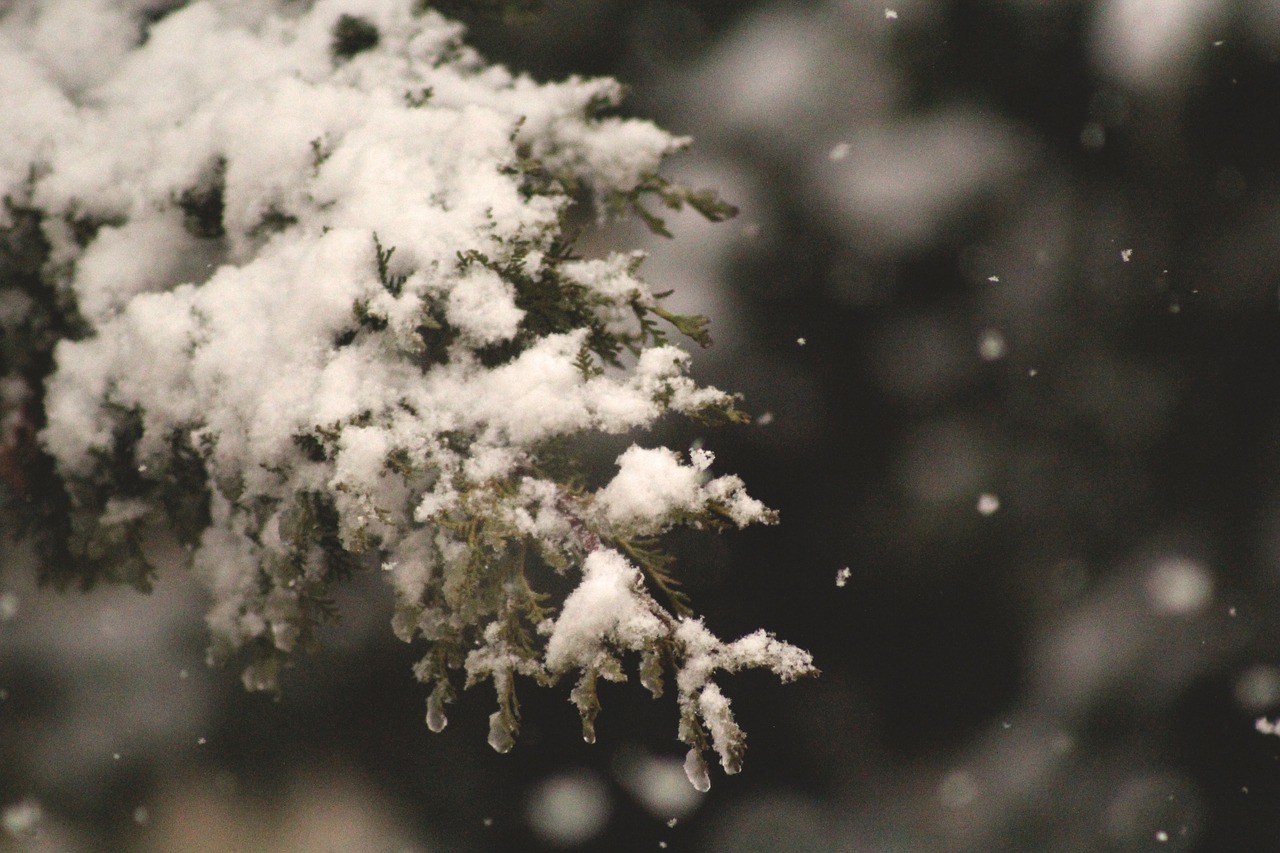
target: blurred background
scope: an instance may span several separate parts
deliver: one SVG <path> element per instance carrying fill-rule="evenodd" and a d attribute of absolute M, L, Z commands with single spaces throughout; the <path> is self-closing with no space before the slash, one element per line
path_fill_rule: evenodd
<path fill-rule="evenodd" d="M 409 676 L 417 651 L 393 640 L 379 577 L 353 584 L 324 651 L 289 671 L 281 701 L 243 694 L 235 674 L 203 666 L 202 597 L 182 576 L 166 577 L 149 599 L 123 589 L 65 596 L 33 588 L 17 551 L 0 564 L 0 851 L 643 851 L 902 853 L 1280 850 L 1280 739 L 1255 724 L 1280 715 L 1280 0 L 549 0 L 540 16 L 518 27 L 471 19 L 473 42 L 492 58 L 545 79 L 576 73 L 616 75 L 633 89 L 626 110 L 696 139 L 669 175 L 718 190 L 742 212 L 726 225 L 673 214 L 674 240 L 658 241 L 632 225 L 589 233 L 583 251 L 646 247 L 645 277 L 677 307 L 711 315 L 718 345 L 696 355 L 699 378 L 743 394 L 756 424 L 702 433 L 673 428 L 645 438 L 679 447 L 700 440 L 784 518 L 780 527 L 674 541 L 694 604 L 723 637 L 765 626 L 815 654 L 822 678 L 786 686 L 750 673 L 724 681 L 750 742 L 745 771 L 697 795 L 681 772 L 674 705 L 631 683 L 603 691 L 598 744 L 585 746 L 566 689 L 522 691 L 523 735 L 511 755 L 497 756 L 484 743 L 492 696 L 468 693 L 440 736 L 423 725 L 424 692 Z"/>

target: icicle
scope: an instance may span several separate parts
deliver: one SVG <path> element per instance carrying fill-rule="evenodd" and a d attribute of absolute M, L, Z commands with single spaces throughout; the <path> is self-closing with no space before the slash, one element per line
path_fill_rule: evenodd
<path fill-rule="evenodd" d="M 488 738 L 489 745 L 498 753 L 505 754 L 513 748 L 515 742 L 510 727 L 501 711 L 497 711 L 490 715 L 490 730 Z"/>
<path fill-rule="evenodd" d="M 594 744 L 596 740 L 594 721 L 600 708 L 596 691 L 596 683 L 597 673 L 595 669 L 588 667 L 583 673 L 570 695 L 571 700 L 579 710 L 581 716 L 584 741 L 589 744 Z"/>
<path fill-rule="evenodd" d="M 662 695 L 664 687 L 663 681 L 662 660 L 659 653 L 652 649 L 647 649 L 642 653 L 640 669 L 640 682 L 656 699 Z"/>
<path fill-rule="evenodd" d="M 710 790 L 710 780 L 707 765 L 699 750 L 691 748 L 686 757 L 684 764 L 684 769 L 687 777 L 695 789 L 704 793 Z"/>
<path fill-rule="evenodd" d="M 434 691 L 428 698 L 427 702 L 426 723 L 430 731 L 438 733 L 444 730 L 448 723 L 447 716 L 444 709 L 444 702 Z"/>

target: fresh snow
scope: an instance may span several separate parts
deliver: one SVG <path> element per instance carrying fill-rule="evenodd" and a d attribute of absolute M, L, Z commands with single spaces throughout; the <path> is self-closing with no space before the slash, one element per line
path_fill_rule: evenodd
<path fill-rule="evenodd" d="M 522 656 L 493 613 L 466 662 L 468 677 L 492 679 L 501 696 L 513 676 L 607 668 L 617 652 L 676 649 L 681 707 L 704 723 L 726 769 L 742 744 L 713 672 L 763 665 L 787 679 L 813 670 L 808 654 L 762 633 L 724 644 L 696 620 L 674 617 L 648 593 L 643 570 L 606 543 L 651 535 L 708 512 L 739 526 L 774 519 L 734 475 L 712 476 L 710 451 L 630 447 L 606 485 L 576 495 L 535 470 L 538 443 L 588 430 L 617 434 L 652 425 L 662 414 L 728 406 L 732 398 L 690 379 L 688 353 L 665 343 L 641 347 L 629 367 L 596 372 L 582 370 L 588 327 L 529 334 L 509 268 L 533 279 L 548 272 L 569 195 L 528 191 L 517 164 L 534 157 L 546 171 L 593 190 L 597 198 L 634 188 L 688 142 L 639 119 L 591 117 L 589 106 L 618 104 L 623 89 L 613 80 L 575 78 L 545 85 L 484 62 L 461 43 L 461 27 L 406 0 L 321 0 L 305 6 L 198 0 L 142 28 L 142 4 L 51 0 L 0 17 L 0 190 L 13 204 L 41 209 L 51 275 L 74 301 L 88 334 L 59 342 L 46 388 L 43 444 L 68 482 L 91 481 L 111 457 L 123 412 L 140 419 L 135 470 L 161 478 L 177 447 L 200 457 L 209 476 L 211 522 L 194 551 L 193 564 L 211 591 L 212 656 L 224 658 L 255 642 L 286 653 L 300 644 L 307 590 L 327 581 L 319 555 L 295 562 L 306 495 L 324 495 L 336 512 L 341 545 L 352 553 L 376 545 L 398 600 L 396 635 L 434 639 L 459 627 L 425 602 L 433 582 L 453 601 L 471 589 L 475 544 L 459 532 L 459 518 L 486 519 L 532 541 L 558 569 L 582 576 L 546 629 L 540 664 Z M 624 334 L 656 299 L 637 273 L 643 254 L 562 262 L 559 280 L 589 292 L 597 329 Z M 343 59 L 332 54 L 333 27 L 342 15 L 360 16 L 379 30 L 377 47 Z M 101 525 L 135 524 L 150 512 L 145 501 L 111 499 L 98 520 Z M 250 689 L 274 689 L 274 669 L 254 664 L 243 675 Z M 495 747 L 510 748 L 511 721 L 494 717 Z M 444 726 L 442 694 L 435 692 L 428 724 Z M 451 332 L 432 351 L 426 342 L 443 321 Z"/>

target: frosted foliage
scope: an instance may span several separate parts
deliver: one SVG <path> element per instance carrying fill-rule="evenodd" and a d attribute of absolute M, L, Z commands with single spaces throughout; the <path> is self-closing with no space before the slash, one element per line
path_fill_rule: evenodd
<path fill-rule="evenodd" d="M 546 664 L 555 671 L 575 666 L 584 668 L 601 666 L 612 648 L 639 650 L 656 639 L 665 630 L 658 614 L 642 591 L 640 572 L 615 551 L 601 549 L 591 553 L 583 564 L 583 580 L 566 600 L 547 643 Z"/>
<path fill-rule="evenodd" d="M 1 227 L 19 210 L 37 211 L 48 252 L 43 274 L 81 326 L 57 345 L 43 400 L 48 421 L 40 436 L 71 498 L 72 552 L 112 577 L 146 586 L 145 556 L 128 548 L 144 525 L 169 524 L 191 547 L 193 566 L 210 590 L 211 660 L 241 660 L 246 687 L 274 691 L 284 656 L 315 644 L 315 626 L 333 614 L 329 586 L 353 571 L 382 568 L 397 596 L 394 632 L 429 648 L 414 673 L 430 687 L 428 725 L 443 729 L 457 676 L 492 683 L 499 697 L 489 741 L 505 752 L 517 735 L 516 675 L 547 683 L 572 670 L 580 677 L 571 695 L 591 736 L 596 678 L 623 679 L 623 652 L 639 656 L 642 683 L 656 694 L 670 664 L 681 695 L 680 739 L 736 770 L 742 741 L 713 672 L 762 665 L 788 679 L 813 670 L 807 654 L 764 634 L 725 644 L 692 619 L 653 537 L 680 523 L 717 529 L 775 520 L 734 475 L 711 476 L 711 452 L 630 448 L 601 488 L 582 486 L 563 438 L 586 431 L 624 434 L 674 412 L 706 422 L 744 421 L 731 396 L 689 378 L 689 354 L 669 341 L 674 329 L 705 344 L 704 319 L 671 314 L 639 276 L 641 253 L 578 260 L 562 227 L 575 193 L 590 193 L 601 216 L 636 209 L 643 192 L 722 218 L 724 208 L 656 176 L 662 158 L 688 144 L 643 120 L 598 117 L 622 96 L 616 81 L 578 78 L 544 85 L 486 63 L 462 43 L 462 27 L 409 0 L 318 0 L 312 4 L 193 1 L 147 24 L 141 5 L 63 2 L 20 5 L 0 20 L 0 191 L 8 198 Z M 549 570 L 579 580 L 559 609 L 532 585 Z M 68 51 L 49 34 L 71 32 L 83 50 Z"/>
<path fill-rule="evenodd" d="M 461 332 L 481 344 L 495 343 L 513 338 L 525 313 L 515 305 L 513 288 L 494 272 L 484 268 L 478 268 L 458 280 L 448 294 L 447 319 Z"/>
<path fill-rule="evenodd" d="M 691 453 L 692 465 L 683 464 L 675 453 L 664 448 L 648 449 L 632 446 L 618 460 L 619 472 L 597 495 L 595 504 L 607 523 L 645 533 L 656 532 L 682 514 L 695 514 L 714 504 L 740 527 L 755 522 L 769 522 L 773 517 L 764 505 L 746 495 L 742 481 L 733 475 L 712 479 L 705 474 L 714 457 L 707 451 L 695 450 Z"/>

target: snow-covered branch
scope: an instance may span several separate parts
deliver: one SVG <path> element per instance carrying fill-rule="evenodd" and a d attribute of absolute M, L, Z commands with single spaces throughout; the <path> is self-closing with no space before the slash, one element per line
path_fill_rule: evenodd
<path fill-rule="evenodd" d="M 4 423 L 43 393 L 42 456 L 26 447 L 35 431 L 6 427 L 0 476 L 46 523 L 52 580 L 127 580 L 144 587 L 152 572 L 140 540 L 160 524 L 190 544 L 192 564 L 211 590 L 212 660 L 242 659 L 247 688 L 275 691 L 281 661 L 314 641 L 314 627 L 333 613 L 329 587 L 351 572 L 381 565 L 397 592 L 394 628 L 401 639 L 427 641 L 416 675 L 431 686 L 427 725 L 442 729 L 457 670 L 498 690 L 490 743 L 505 752 L 518 730 L 515 675 L 548 682 L 573 669 L 580 677 L 572 693 L 590 737 L 597 677 L 623 678 L 622 652 L 638 653 L 644 683 L 657 694 L 664 666 L 674 669 L 692 780 L 707 785 L 701 750 L 712 747 L 730 773 L 739 767 L 743 739 L 711 674 L 758 665 L 789 679 L 813 671 L 808 654 L 762 633 L 725 644 L 689 615 L 652 538 L 675 525 L 742 526 L 775 518 L 734 476 L 710 477 L 711 453 L 632 448 L 619 457 L 617 475 L 593 491 L 567 475 L 563 438 L 588 430 L 621 435 L 671 413 L 712 421 L 741 419 L 732 396 L 691 380 L 688 355 L 667 339 L 671 328 L 705 342 L 705 320 L 671 314 L 638 276 L 639 254 L 575 258 L 565 221 L 574 199 L 594 198 L 599 214 L 633 211 L 661 229 L 642 199 L 723 215 L 727 207 L 656 177 L 662 157 L 688 144 L 645 121 L 602 116 L 621 96 L 617 82 L 597 79 L 541 84 L 486 63 L 463 45 L 458 25 L 400 0 L 320 0 L 301 10 L 205 0 L 163 15 L 89 78 L 18 38 L 21 20 L 0 31 L 1 183 L 9 244 L 23 236 L 39 250 L 29 269 L 0 283 L 6 336 L 40 330 L 48 363 L 0 362 L 9 379 Z M 49 460 L 59 487 L 27 496 L 17 459 Z M 581 579 L 559 607 L 534 588 L 538 566 Z M 128 11 L 94 4 L 86 22 L 128 28 Z"/>

